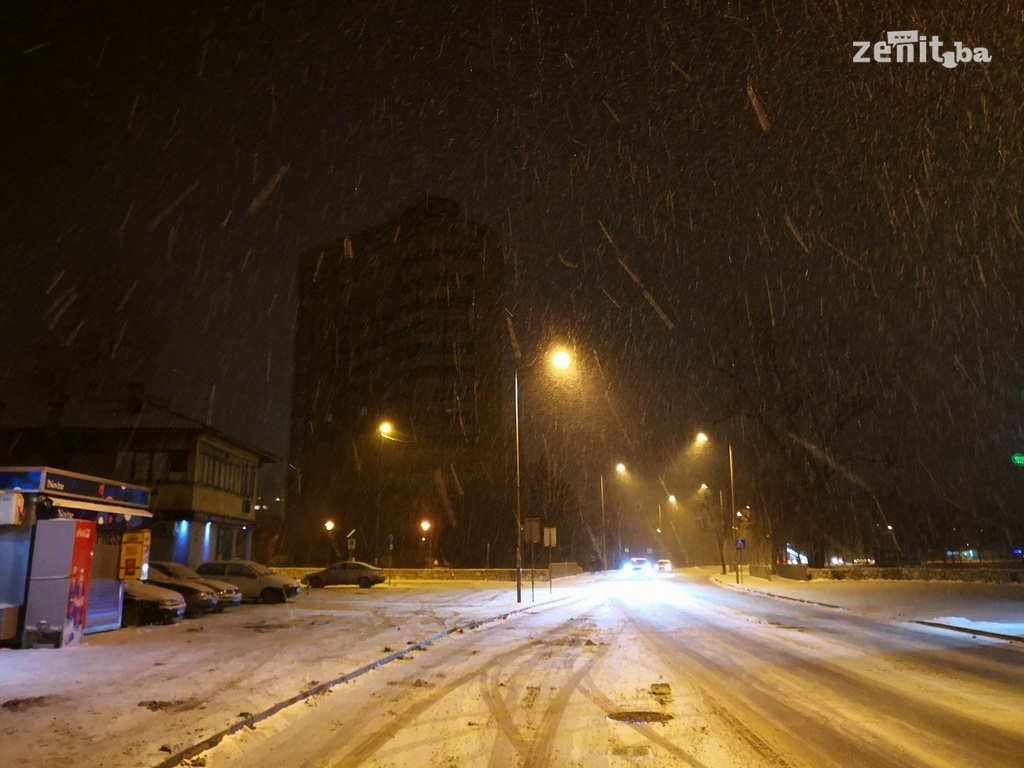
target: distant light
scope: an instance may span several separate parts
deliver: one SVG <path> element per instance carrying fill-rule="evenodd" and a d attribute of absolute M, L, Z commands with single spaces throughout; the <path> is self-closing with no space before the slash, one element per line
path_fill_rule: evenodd
<path fill-rule="evenodd" d="M 893 526 L 891 525 L 887 525 L 887 529 L 891 531 L 892 529 L 893 531 Z"/>
<path fill-rule="evenodd" d="M 1015 453 L 1010 457 L 1014 465 L 1020 466 L 1024 466 L 1024 453 Z"/>
<path fill-rule="evenodd" d="M 333 530 L 335 526 L 334 522 L 330 520 L 327 520 L 324 525 L 325 529 L 329 532 Z"/>
<path fill-rule="evenodd" d="M 281 500 L 281 498 L 280 497 L 276 497 L 275 500 L 276 502 L 280 502 Z"/>
<path fill-rule="evenodd" d="M 696 443 L 704 443 L 709 440 L 708 436 L 703 432 L 699 432 L 696 436 Z"/>
<path fill-rule="evenodd" d="M 656 529 L 656 533 L 660 534 L 662 533 L 662 529 L 659 527 L 657 528 Z"/>
<path fill-rule="evenodd" d="M 431 527 L 431 522 L 425 520 L 421 522 L 420 526 L 422 530 L 426 533 Z"/>
<path fill-rule="evenodd" d="M 245 531 L 247 530 L 247 526 L 242 526 L 242 530 Z"/>
<path fill-rule="evenodd" d="M 626 466 L 622 463 L 621 462 L 616 465 L 616 471 L 620 474 L 622 474 L 626 472 Z"/>
<path fill-rule="evenodd" d="M 706 483 L 702 483 L 700 487 L 701 490 L 707 490 L 710 488 L 709 487 Z"/>
<path fill-rule="evenodd" d="M 566 350 L 559 348 L 552 355 L 551 360 L 554 367 L 560 370 L 568 370 L 571 365 L 571 356 Z"/>
<path fill-rule="evenodd" d="M 670 494 L 668 498 L 670 503 L 676 503 L 677 499 L 676 498 L 673 494 Z"/>

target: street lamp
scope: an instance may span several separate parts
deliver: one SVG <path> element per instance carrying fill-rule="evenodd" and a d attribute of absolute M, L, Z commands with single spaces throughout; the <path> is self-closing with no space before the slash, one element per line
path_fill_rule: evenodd
<path fill-rule="evenodd" d="M 330 567 L 330 558 L 332 548 L 337 554 L 337 546 L 334 538 L 333 531 L 335 527 L 335 523 L 331 520 L 328 520 L 323 524 L 328 537 L 329 545 L 327 561 L 327 566 Z"/>
<path fill-rule="evenodd" d="M 602 566 L 604 571 L 608 571 L 607 564 L 606 522 L 605 510 L 604 471 L 599 474 L 600 486 L 601 520 L 602 542 Z M 620 462 L 615 465 L 615 470 L 618 475 L 623 476 L 627 473 L 627 469 L 624 463 Z"/>
<path fill-rule="evenodd" d="M 516 581 L 517 603 L 522 603 L 522 520 L 521 497 L 521 459 L 520 416 L 518 369 L 518 344 L 514 344 L 516 351 L 514 367 L 514 392 L 516 467 L 516 504 L 515 509 L 516 531 Z M 553 367 L 559 370 L 566 371 L 571 367 L 572 361 L 571 355 L 566 350 L 559 348 L 552 353 L 550 361 Z M 510 319 L 506 318 L 508 322 L 510 331 L 514 339 L 514 331 Z"/>
<path fill-rule="evenodd" d="M 734 486 L 734 471 L 733 452 L 731 442 L 727 441 L 729 465 L 730 493 L 730 500 L 731 508 L 735 515 L 736 509 Z M 709 439 L 705 433 L 699 432 L 696 436 L 695 441 L 699 444 L 707 443 Z M 734 568 L 736 563 L 736 542 L 733 540 L 732 553 Z M 736 570 L 736 581 L 738 585 L 741 582 L 739 569 Z M 734 523 L 730 517 L 730 535 L 732 534 Z"/>
<path fill-rule="evenodd" d="M 431 545 L 429 540 L 428 533 L 431 527 L 431 522 L 424 520 L 420 523 L 420 527 L 423 533 L 421 540 L 425 545 L 426 551 L 426 567 L 430 568 L 433 562 Z"/>

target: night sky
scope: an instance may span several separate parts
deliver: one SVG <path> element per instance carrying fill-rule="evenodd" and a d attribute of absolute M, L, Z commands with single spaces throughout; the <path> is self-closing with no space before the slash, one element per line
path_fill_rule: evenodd
<path fill-rule="evenodd" d="M 793 522 L 813 503 L 828 507 L 820 526 L 848 515 L 953 542 L 948 530 L 1020 532 L 1024 476 L 1008 460 L 1023 445 L 1024 259 L 1022 68 L 1024 12 L 1007 2 L 625 2 L 576 4 L 415 2 L 138 4 L 108 12 L 76 3 L 6 3 L 1 15 L 3 173 L 0 182 L 0 387 L 15 392 L 58 385 L 96 393 L 139 379 L 179 409 L 205 419 L 281 455 L 286 454 L 297 258 L 304 250 L 385 220 L 427 193 L 451 198 L 500 235 L 509 259 L 509 307 L 528 350 L 560 337 L 575 346 L 590 390 L 572 409 L 527 374 L 524 395 L 534 436 L 549 423 L 549 453 L 596 467 L 626 453 L 651 477 L 684 487 L 697 479 L 684 450 L 698 426 L 734 443 L 742 470 L 738 494 Z M 988 64 L 853 64 L 854 42 L 908 29 L 990 50 Z"/>

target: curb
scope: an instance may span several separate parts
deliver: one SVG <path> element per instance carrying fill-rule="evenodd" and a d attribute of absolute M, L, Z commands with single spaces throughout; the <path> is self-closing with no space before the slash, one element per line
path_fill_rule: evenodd
<path fill-rule="evenodd" d="M 914 620 L 913 623 L 929 627 L 941 629 L 968 634 L 1018 643 L 1024 643 L 1024 637 L 1004 634 L 940 623 L 921 620 Z"/>
<path fill-rule="evenodd" d="M 508 611 L 496 616 L 480 619 L 457 625 L 409 645 L 404 649 L 367 664 L 332 680 L 317 685 L 238 722 L 168 757 L 155 765 L 154 768 L 175 768 L 185 760 L 195 757 L 216 746 L 225 738 L 236 733 L 244 728 L 252 728 L 258 723 L 293 705 L 330 690 L 338 685 L 352 681 L 384 665 L 402 658 L 451 634 L 476 628 L 539 607 L 554 604 L 571 598 L 563 596 Z"/>
<path fill-rule="evenodd" d="M 788 601 L 843 611 L 848 611 L 848 609 L 842 606 L 797 598 L 749 588 L 738 585 L 723 583 L 712 577 L 708 580 L 719 586 L 753 595 Z"/>
<path fill-rule="evenodd" d="M 911 620 L 910 623 L 945 630 L 1017 643 L 1024 643 L 1024 637 L 991 632 L 924 620 Z M 712 577 L 708 580 L 722 587 L 732 589 L 754 595 L 795 602 L 844 611 L 850 611 L 845 607 L 819 602 L 805 600 L 720 582 Z"/>

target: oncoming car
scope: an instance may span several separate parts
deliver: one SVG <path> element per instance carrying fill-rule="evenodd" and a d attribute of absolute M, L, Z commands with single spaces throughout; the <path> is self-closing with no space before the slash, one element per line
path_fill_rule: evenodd
<path fill-rule="evenodd" d="M 673 568 L 671 561 L 667 559 L 659 559 L 655 566 L 656 571 L 661 572 L 671 572 Z"/>
<path fill-rule="evenodd" d="M 653 569 L 649 561 L 644 557 L 633 557 L 622 565 L 622 572 L 625 577 L 630 578 L 651 578 L 653 575 Z"/>

